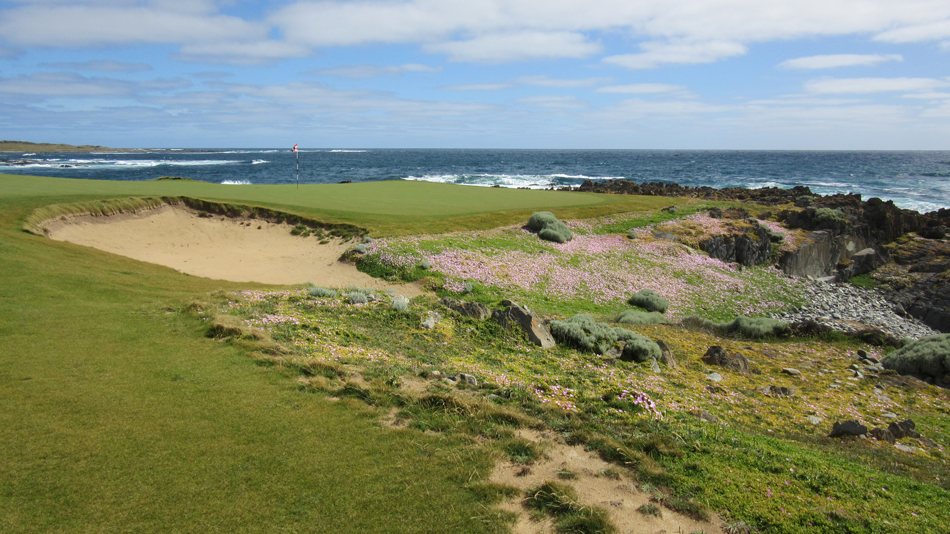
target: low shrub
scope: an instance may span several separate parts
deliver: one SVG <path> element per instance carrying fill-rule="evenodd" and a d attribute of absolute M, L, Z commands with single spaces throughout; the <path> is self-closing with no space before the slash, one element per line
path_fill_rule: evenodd
<path fill-rule="evenodd" d="M 350 291 L 347 295 L 348 300 L 350 304 L 364 304 L 370 301 L 367 294 L 360 291 Z"/>
<path fill-rule="evenodd" d="M 654 312 L 665 313 L 668 308 L 668 303 L 664 297 L 649 289 L 643 289 L 631 297 L 628 301 L 629 304 L 635 306 L 645 309 L 650 312 Z"/>
<path fill-rule="evenodd" d="M 693 315 L 683 319 L 681 323 L 684 327 L 712 332 L 722 336 L 731 335 L 738 337 L 751 338 L 775 337 L 789 334 L 790 330 L 787 324 L 777 319 L 761 317 L 753 318 L 739 317 L 730 322 L 717 323 L 701 317 Z"/>
<path fill-rule="evenodd" d="M 391 306 L 394 310 L 402 312 L 408 311 L 409 307 L 409 299 L 404 296 L 400 295 L 395 295 L 391 297 Z"/>
<path fill-rule="evenodd" d="M 338 292 L 335 290 L 323 287 L 317 286 L 308 288 L 308 294 L 313 297 L 322 298 L 334 298 L 338 296 Z"/>
<path fill-rule="evenodd" d="M 625 329 L 597 322 L 588 314 L 579 314 L 569 319 L 551 321 L 550 328 L 553 336 L 558 342 L 582 350 L 604 354 L 611 346 L 619 342 L 626 342 L 622 357 L 626 359 L 632 359 L 636 361 L 644 361 L 652 357 L 660 358 L 660 349 L 656 343 L 640 335 Z"/>
<path fill-rule="evenodd" d="M 362 255 L 368 252 L 368 247 L 364 244 L 360 244 L 356 245 L 350 249 L 349 250 L 348 252 Z"/>
<path fill-rule="evenodd" d="M 622 312 L 618 315 L 615 321 L 616 323 L 629 324 L 669 324 L 670 322 L 664 315 L 658 312 L 644 312 L 639 310 L 631 309 Z"/>
<path fill-rule="evenodd" d="M 884 367 L 895 371 L 902 375 L 916 375 L 940 378 L 950 374 L 950 334 L 941 334 L 923 338 L 915 342 L 910 343 L 886 356 L 882 362 Z"/>
<path fill-rule="evenodd" d="M 817 209 L 813 218 L 814 222 L 819 224 L 824 223 L 837 223 L 844 222 L 848 220 L 845 214 L 841 210 L 833 208 L 820 208 Z"/>
<path fill-rule="evenodd" d="M 530 218 L 527 224 L 528 228 L 537 233 L 540 239 L 560 243 L 564 243 L 571 240 L 573 236 L 572 232 L 563 222 L 558 220 L 551 212 L 535 212 Z"/>

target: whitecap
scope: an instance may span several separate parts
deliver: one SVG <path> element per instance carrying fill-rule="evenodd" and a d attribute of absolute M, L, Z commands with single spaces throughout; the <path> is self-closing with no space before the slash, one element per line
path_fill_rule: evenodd
<path fill-rule="evenodd" d="M 261 160 L 254 160 L 252 161 L 252 165 L 270 163 L 270 162 L 271 161 L 259 159 Z"/>
<path fill-rule="evenodd" d="M 252 182 L 251 182 L 247 180 L 225 180 L 220 183 L 223 185 L 252 185 Z"/>

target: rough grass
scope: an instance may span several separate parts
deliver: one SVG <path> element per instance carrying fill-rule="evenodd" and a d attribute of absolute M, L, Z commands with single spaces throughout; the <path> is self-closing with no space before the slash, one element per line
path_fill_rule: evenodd
<path fill-rule="evenodd" d="M 414 429 L 473 436 L 511 458 L 525 453 L 527 443 L 512 437 L 511 429 L 535 417 L 571 443 L 585 445 L 641 482 L 655 487 L 659 506 L 702 518 L 711 510 L 722 512 L 733 523 L 744 521 L 762 533 L 823 532 L 888 532 L 940 530 L 943 509 L 929 504 L 949 499 L 947 457 L 950 399 L 934 388 L 920 390 L 889 385 L 886 377 L 847 381 L 858 348 L 880 358 L 880 349 L 849 341 L 794 340 L 752 341 L 667 325 L 631 325 L 641 336 L 666 340 L 680 366 L 654 374 L 647 366 L 621 361 L 609 363 L 598 355 L 561 346 L 549 351 L 537 348 L 489 323 L 448 315 L 431 332 L 418 326 L 427 309 L 440 309 L 435 300 L 415 299 L 409 313 L 393 314 L 385 302 L 351 307 L 342 299 L 298 300 L 304 291 L 290 291 L 279 294 L 246 292 L 231 297 L 241 306 L 224 305 L 253 325 L 264 317 L 285 319 L 269 328 L 280 342 L 298 349 L 305 360 L 330 362 L 346 369 L 327 382 L 313 383 L 311 388 L 331 394 L 345 387 L 345 376 L 357 370 L 368 380 L 440 370 L 444 374 L 469 373 L 480 381 L 477 389 L 430 381 L 431 393 L 423 404 L 398 388 L 382 394 L 363 387 L 359 396 L 374 404 L 400 402 Z M 833 440 L 826 437 L 833 421 L 855 418 L 872 427 L 888 425 L 884 414 L 892 411 L 915 420 L 925 436 L 937 442 L 911 455 L 874 440 Z M 708 389 L 701 355 L 713 344 L 752 360 L 758 374 L 740 375 L 722 371 L 725 380 Z M 766 386 L 792 387 L 795 395 L 787 398 L 768 396 L 759 391 Z M 781 370 L 789 366 L 802 370 L 803 378 L 793 378 Z M 706 410 L 718 423 L 703 422 L 695 414 Z M 817 426 L 807 420 L 808 415 L 821 419 Z M 488 408 L 493 405 L 506 411 L 499 415 Z M 487 406 L 472 398 L 492 399 Z M 919 447 L 917 440 L 905 440 L 905 444 Z"/>

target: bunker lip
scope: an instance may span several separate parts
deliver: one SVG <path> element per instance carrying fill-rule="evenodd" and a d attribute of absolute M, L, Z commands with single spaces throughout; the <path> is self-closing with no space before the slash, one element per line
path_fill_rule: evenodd
<path fill-rule="evenodd" d="M 333 287 L 357 286 L 381 290 L 393 290 L 410 298 L 423 294 L 420 284 L 397 284 L 379 280 L 357 270 L 354 265 L 339 261 L 339 256 L 354 244 L 335 237 L 319 238 L 314 236 L 304 237 L 291 234 L 292 224 L 273 222 L 258 218 L 212 215 L 179 205 L 165 205 L 156 208 L 108 216 L 79 215 L 62 217 L 44 224 L 49 238 L 90 247 L 138 260 L 166 266 L 187 274 L 221 280 L 284 285 L 295 285 L 310 282 L 320 286 Z"/>

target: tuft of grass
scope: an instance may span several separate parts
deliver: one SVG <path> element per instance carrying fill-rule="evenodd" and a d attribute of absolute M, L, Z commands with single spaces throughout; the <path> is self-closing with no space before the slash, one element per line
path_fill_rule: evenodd
<path fill-rule="evenodd" d="M 609 534 L 615 532 L 615 528 L 608 520 L 606 510 L 581 504 L 578 500 L 576 492 L 569 486 L 556 482 L 548 481 L 526 491 L 525 505 L 530 508 L 555 517 L 555 526 L 558 532 L 567 533 L 592 534 Z"/>
<path fill-rule="evenodd" d="M 874 289 L 878 287 L 878 282 L 868 274 L 863 274 L 851 278 L 847 281 L 852 285 L 859 287 L 869 289 Z"/>
<path fill-rule="evenodd" d="M 647 515 L 657 517 L 662 517 L 662 511 L 655 505 L 651 503 L 646 503 L 637 508 L 637 512 L 643 515 Z"/>
<path fill-rule="evenodd" d="M 522 464 L 530 464 L 540 459 L 541 453 L 536 444 L 529 440 L 522 438 L 514 438 L 505 443 L 503 447 L 504 451 L 511 461 Z"/>

